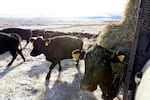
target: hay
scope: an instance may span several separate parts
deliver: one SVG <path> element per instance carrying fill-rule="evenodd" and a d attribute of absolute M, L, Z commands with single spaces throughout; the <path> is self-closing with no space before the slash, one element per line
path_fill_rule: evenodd
<path fill-rule="evenodd" d="M 134 37 L 136 22 L 137 18 L 137 14 L 139 2 L 141 0 L 128 0 L 128 1 L 124 14 L 123 19 L 121 21 L 108 24 L 106 27 L 105 26 L 98 37 L 97 42 L 97 43 L 105 47 L 105 48 L 109 48 L 118 49 L 121 51 L 125 52 L 128 56 L 129 54 L 131 49 L 131 45 Z"/>

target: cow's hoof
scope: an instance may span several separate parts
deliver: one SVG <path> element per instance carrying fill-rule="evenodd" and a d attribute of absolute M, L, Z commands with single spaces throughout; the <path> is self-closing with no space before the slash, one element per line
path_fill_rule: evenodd
<path fill-rule="evenodd" d="M 45 86 L 48 86 L 49 84 L 49 80 L 45 80 Z"/>
<path fill-rule="evenodd" d="M 7 65 L 8 67 L 12 65 L 12 63 L 10 63 Z"/>
<path fill-rule="evenodd" d="M 9 66 L 11 65 L 7 65 L 7 68 L 11 67 Z"/>
<path fill-rule="evenodd" d="M 58 80 L 57 78 L 56 83 L 63 83 L 63 81 L 59 79 Z"/>

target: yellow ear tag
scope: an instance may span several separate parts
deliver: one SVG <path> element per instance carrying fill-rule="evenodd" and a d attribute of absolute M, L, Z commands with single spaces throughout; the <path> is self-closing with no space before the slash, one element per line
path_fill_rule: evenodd
<path fill-rule="evenodd" d="M 45 46 L 48 46 L 49 44 L 47 40 L 45 43 Z"/>
<path fill-rule="evenodd" d="M 77 61 L 78 60 L 79 60 L 80 53 L 74 53 L 76 54 L 72 54 L 73 60 Z"/>
<path fill-rule="evenodd" d="M 121 62 L 125 59 L 125 55 L 119 55 L 117 56 L 120 62 Z"/>

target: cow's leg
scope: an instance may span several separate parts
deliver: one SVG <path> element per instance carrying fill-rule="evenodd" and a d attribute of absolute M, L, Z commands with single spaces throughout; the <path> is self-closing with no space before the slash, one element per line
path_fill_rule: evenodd
<path fill-rule="evenodd" d="M 79 60 L 75 61 L 77 62 L 76 65 L 75 65 L 77 70 L 80 75 L 82 75 L 81 70 L 80 72 Z"/>
<path fill-rule="evenodd" d="M 22 50 L 17 49 L 17 53 L 21 56 L 25 63 L 25 59 L 22 53 Z"/>
<path fill-rule="evenodd" d="M 61 62 L 60 61 L 58 62 L 59 66 L 59 70 L 58 68 L 59 72 L 57 79 L 58 83 L 60 81 L 60 77 L 62 69 Z"/>
<path fill-rule="evenodd" d="M 16 50 L 10 50 L 10 52 L 13 57 L 11 61 L 7 66 L 9 66 L 13 63 L 17 56 Z"/>
<path fill-rule="evenodd" d="M 31 41 L 27 41 L 26 46 L 25 44 L 25 48 L 29 43 Z"/>
<path fill-rule="evenodd" d="M 49 71 L 46 77 L 46 80 L 49 80 L 50 78 L 52 69 L 56 66 L 57 63 L 52 63 L 50 67 L 49 66 Z"/>
<path fill-rule="evenodd" d="M 58 69 L 60 73 L 62 71 L 61 62 L 59 60 L 59 69 Z"/>
<path fill-rule="evenodd" d="M 79 60 L 75 61 L 78 62 L 76 64 L 76 68 L 79 69 Z"/>
<path fill-rule="evenodd" d="M 30 41 L 27 41 L 24 47 L 23 48 L 23 49 L 26 48 Z"/>

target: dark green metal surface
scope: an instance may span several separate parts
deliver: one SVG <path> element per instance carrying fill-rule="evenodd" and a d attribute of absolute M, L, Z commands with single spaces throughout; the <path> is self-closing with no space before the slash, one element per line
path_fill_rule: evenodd
<path fill-rule="evenodd" d="M 134 81 L 135 74 L 138 72 L 140 72 L 144 65 L 150 57 L 150 0 L 141 0 L 139 5 L 138 16 L 135 32 L 135 36 L 133 42 L 131 51 L 130 56 L 129 64 L 128 65 L 127 72 L 125 80 L 124 95 L 124 100 L 133 100 L 134 98 L 135 91 L 136 87 L 136 85 Z M 132 98 L 128 98 L 128 96 L 127 94 L 130 89 L 132 92 Z"/>

